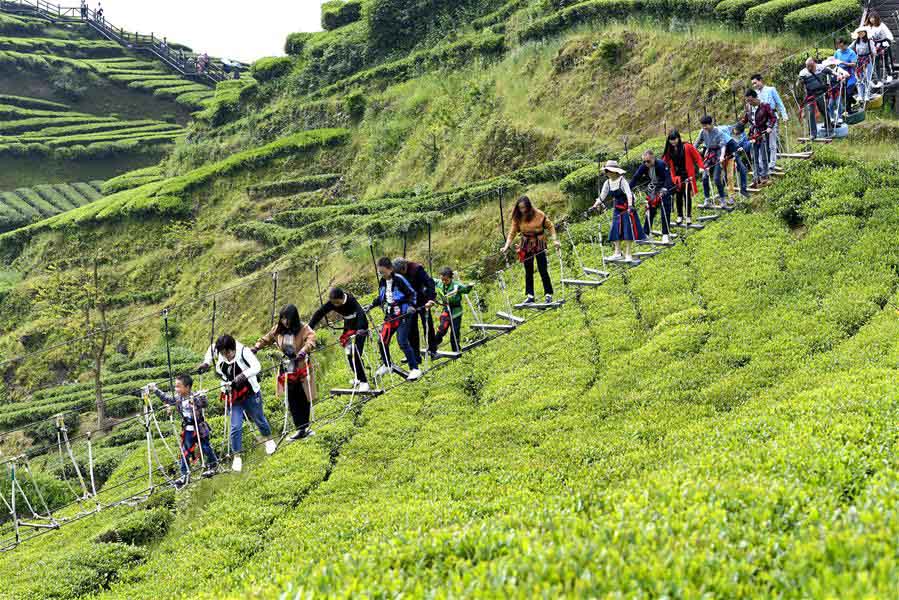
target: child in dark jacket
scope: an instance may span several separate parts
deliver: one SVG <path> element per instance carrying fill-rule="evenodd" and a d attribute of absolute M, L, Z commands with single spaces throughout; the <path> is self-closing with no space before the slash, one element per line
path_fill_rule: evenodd
<path fill-rule="evenodd" d="M 181 450 L 180 468 L 181 478 L 175 481 L 176 487 L 181 487 L 186 484 L 189 479 L 190 467 L 189 460 L 194 454 L 198 442 L 206 460 L 206 469 L 203 473 L 204 477 L 212 476 L 216 471 L 218 464 L 218 459 L 210 443 L 210 429 L 205 420 L 204 409 L 209 405 L 206 396 L 202 394 L 193 394 L 192 389 L 193 380 L 190 375 L 184 374 L 176 377 L 174 394 L 167 394 L 158 389 L 155 384 L 150 384 L 149 389 L 167 405 L 175 408 L 182 417 Z"/>

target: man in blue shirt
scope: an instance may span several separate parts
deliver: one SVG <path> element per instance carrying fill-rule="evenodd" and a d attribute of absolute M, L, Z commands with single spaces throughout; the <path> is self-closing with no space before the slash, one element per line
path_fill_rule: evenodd
<path fill-rule="evenodd" d="M 763 103 L 770 105 L 772 109 L 776 112 L 778 118 L 769 137 L 768 166 L 769 171 L 773 171 L 776 167 L 779 144 L 779 122 L 788 122 L 789 118 L 787 110 L 777 90 L 772 86 L 766 86 L 761 74 L 756 74 L 751 77 L 752 88 L 757 92 L 759 100 Z"/>
<path fill-rule="evenodd" d="M 852 112 L 857 86 L 856 69 L 858 58 L 856 53 L 848 44 L 845 38 L 837 38 L 837 49 L 834 54 L 834 58 L 839 62 L 839 68 L 847 72 L 849 76 L 845 82 L 845 88 L 842 92 L 838 109 L 838 119 L 842 119 L 842 114 L 846 111 Z"/>
<path fill-rule="evenodd" d="M 703 180 L 704 203 L 699 207 L 708 209 L 714 207 L 710 198 L 710 178 L 713 179 L 718 192 L 720 208 L 727 208 L 734 205 L 733 198 L 727 198 L 725 194 L 724 174 L 728 155 L 733 157 L 737 150 L 737 145 L 730 134 L 731 127 L 724 125 L 715 127 L 712 116 L 707 115 L 702 117 L 700 121 L 702 128 L 694 146 L 704 146 L 704 157 L 706 169 Z M 740 160 L 736 164 L 741 177 L 741 191 L 744 195 L 748 195 L 746 188 L 746 169 Z"/>

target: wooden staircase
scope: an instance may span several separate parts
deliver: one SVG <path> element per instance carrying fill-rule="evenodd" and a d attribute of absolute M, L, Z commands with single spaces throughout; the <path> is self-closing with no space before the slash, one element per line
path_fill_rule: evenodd
<path fill-rule="evenodd" d="M 93 9 L 77 7 L 66 7 L 43 0 L 0 0 L 0 11 L 12 14 L 42 19 L 54 23 L 85 23 L 104 37 L 134 51 L 152 55 L 181 76 L 213 87 L 219 82 L 230 77 L 220 66 L 210 61 L 204 70 L 198 68 L 197 58 L 174 52 L 164 41 L 153 34 L 148 35 L 127 31 L 120 27 L 115 27 Z"/>

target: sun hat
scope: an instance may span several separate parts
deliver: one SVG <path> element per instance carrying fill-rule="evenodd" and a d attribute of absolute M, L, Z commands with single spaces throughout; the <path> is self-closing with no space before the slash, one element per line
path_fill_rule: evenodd
<path fill-rule="evenodd" d="M 603 168 L 603 172 L 612 172 L 620 174 L 624 174 L 625 170 L 621 168 L 618 162 L 614 160 L 608 160 L 605 164 Z"/>

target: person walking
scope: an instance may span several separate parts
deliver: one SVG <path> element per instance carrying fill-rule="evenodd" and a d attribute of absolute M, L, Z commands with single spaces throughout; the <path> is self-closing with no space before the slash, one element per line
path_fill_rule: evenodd
<path fill-rule="evenodd" d="M 866 26 L 869 31 L 869 36 L 874 43 L 878 59 L 879 71 L 874 74 L 878 81 L 888 83 L 893 80 L 893 73 L 895 69 L 893 61 L 892 49 L 891 47 L 894 40 L 893 34 L 887 25 L 883 23 L 879 14 L 875 11 L 869 11 L 866 21 Z"/>
<path fill-rule="evenodd" d="M 685 216 L 688 226 L 692 221 L 692 199 L 698 192 L 697 178 L 706 174 L 701 156 L 693 144 L 683 141 L 681 135 L 678 130 L 672 130 L 668 136 L 662 158 L 668 166 L 675 192 L 677 216 L 676 224 L 681 225 Z"/>
<path fill-rule="evenodd" d="M 748 89 L 745 94 L 746 111 L 742 119 L 750 128 L 748 133 L 754 166 L 753 171 L 753 183 L 755 187 L 767 185 L 769 181 L 769 147 L 768 137 L 772 132 L 777 122 L 777 118 L 770 104 L 761 102 L 758 92 L 754 89 Z"/>
<path fill-rule="evenodd" d="M 774 171 L 776 168 L 780 141 L 779 130 L 781 121 L 785 123 L 789 121 L 789 115 L 785 105 L 780 95 L 775 87 L 766 85 L 761 74 L 756 74 L 751 77 L 751 84 L 753 89 L 758 93 L 758 97 L 761 102 L 769 105 L 779 117 L 776 121 L 771 133 L 768 137 L 769 144 L 768 155 L 768 163 L 769 171 Z"/>
<path fill-rule="evenodd" d="M 460 339 L 463 313 L 462 296 L 471 292 L 473 285 L 465 285 L 454 279 L 454 271 L 449 267 L 444 267 L 440 273 L 440 280 L 435 282 L 436 300 L 443 308 L 435 338 L 434 349 L 435 353 L 447 334 L 450 335 L 451 346 L 453 351 L 457 353 L 461 351 Z"/>
<path fill-rule="evenodd" d="M 804 105 L 807 117 L 811 140 L 817 139 L 818 131 L 816 113 L 820 113 L 825 119 L 825 126 L 824 137 L 832 136 L 831 124 L 827 118 L 826 98 L 835 80 L 835 74 L 829 69 L 818 64 L 814 58 L 808 58 L 805 67 L 799 74 L 799 78 L 805 89 L 806 96 Z"/>
<path fill-rule="evenodd" d="M 416 313 L 409 331 L 409 342 L 418 354 L 420 364 L 422 362 L 420 329 L 418 325 L 419 319 L 426 336 L 428 352 L 433 353 L 435 349 L 433 345 L 435 335 L 434 322 L 430 310 L 435 304 L 435 289 L 434 280 L 420 263 L 409 261 L 404 258 L 397 258 L 393 260 L 394 271 L 404 277 L 416 292 L 416 300 L 414 304 Z"/>
<path fill-rule="evenodd" d="M 419 352 L 414 349 L 410 340 L 410 328 L 417 327 L 417 321 L 415 305 L 417 300 L 415 290 L 403 276 L 395 272 L 393 262 L 387 257 L 383 257 L 378 260 L 377 269 L 380 276 L 378 296 L 372 302 L 371 307 L 382 307 L 386 317 L 380 331 L 380 341 L 379 346 L 383 363 L 375 373 L 379 376 L 383 376 L 393 371 L 389 348 L 391 340 L 396 333 L 398 343 L 406 358 L 410 370 L 406 379 L 413 381 L 421 378 L 423 374 L 419 367 Z"/>
<path fill-rule="evenodd" d="M 345 352 L 352 375 L 351 385 L 359 392 L 366 392 L 370 391 L 365 365 L 362 358 L 366 339 L 368 334 L 368 326 L 367 319 L 364 309 L 355 297 L 339 287 L 330 289 L 328 300 L 314 313 L 309 322 L 309 327 L 315 330 L 320 322 L 331 312 L 338 314 L 343 322 L 342 331 L 339 341 Z"/>
<path fill-rule="evenodd" d="M 662 160 L 657 158 L 652 150 L 646 150 L 642 156 L 642 162 L 628 184 L 631 190 L 635 189 L 641 180 L 647 180 L 647 201 L 644 231 L 646 238 L 651 239 L 657 212 L 661 209 L 661 227 L 663 243 L 670 243 L 670 222 L 672 210 L 671 192 L 674 187 L 668 165 Z"/>
<path fill-rule="evenodd" d="M 281 309 L 277 322 L 273 329 L 259 339 L 252 349 L 254 353 L 273 345 L 280 349 L 283 355 L 277 382 L 278 395 L 285 394 L 296 432 L 289 438 L 293 441 L 315 435 L 311 427 L 312 411 L 312 402 L 315 392 L 312 365 L 307 358 L 315 346 L 317 337 L 313 329 L 301 321 L 297 307 L 291 303 Z"/>
<path fill-rule="evenodd" d="M 850 46 L 857 56 L 856 69 L 857 84 L 859 101 L 864 105 L 870 100 L 872 93 L 874 65 L 877 50 L 875 45 L 868 35 L 868 28 L 862 27 L 856 30 L 853 35 L 855 38 L 853 42 Z"/>
<path fill-rule="evenodd" d="M 624 259 L 628 262 L 633 262 L 632 249 L 632 242 L 644 238 L 644 234 L 634 207 L 634 199 L 630 186 L 623 176 L 625 172 L 616 161 L 610 160 L 604 164 L 603 171 L 607 178 L 597 199 L 591 208 L 601 210 L 605 208 L 604 202 L 607 198 L 612 197 L 613 214 L 609 237 L 609 241 L 613 243 L 615 251 L 611 259 L 617 260 L 622 258 L 622 244 L 624 248 Z"/>
<path fill-rule="evenodd" d="M 511 227 L 501 253 L 505 254 L 511 246 L 517 236 L 521 234 L 521 241 L 517 248 L 518 260 L 524 264 L 526 296 L 524 303 L 533 303 L 535 299 L 534 278 L 534 266 L 535 262 L 539 271 L 547 304 L 552 303 L 554 290 L 548 269 L 547 246 L 547 231 L 551 237 L 556 250 L 561 247 L 554 224 L 544 212 L 534 207 L 528 196 L 521 196 L 516 203 L 511 214 Z"/>
<path fill-rule="evenodd" d="M 218 338 L 214 344 L 207 349 L 203 361 L 197 369 L 198 373 L 205 374 L 214 363 L 216 373 L 225 385 L 221 398 L 226 409 L 226 415 L 230 414 L 230 442 L 233 455 L 232 470 L 239 473 L 242 469 L 242 445 L 244 420 L 249 419 L 257 428 L 264 440 L 265 454 L 272 455 L 278 447 L 272 437 L 272 428 L 264 413 L 261 389 L 258 379 L 261 367 L 255 353 L 241 344 L 231 334 L 224 334 Z"/>
<path fill-rule="evenodd" d="M 158 389 L 155 383 L 149 384 L 148 389 L 167 405 L 176 409 L 182 417 L 182 427 L 180 443 L 181 455 L 179 462 L 181 477 L 173 483 L 178 489 L 189 483 L 191 463 L 198 444 L 205 458 L 204 477 L 210 477 L 216 473 L 218 465 L 218 459 L 210 443 L 210 429 L 205 419 L 204 409 L 209 405 L 205 394 L 194 394 L 192 390 L 193 380 L 187 373 L 176 376 L 173 394 L 167 394 Z"/>

